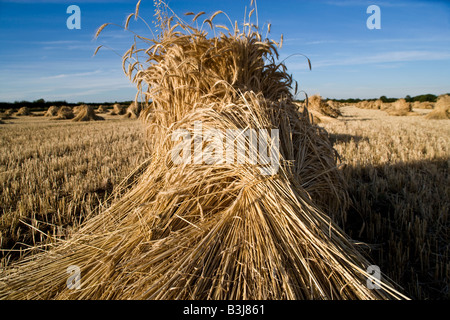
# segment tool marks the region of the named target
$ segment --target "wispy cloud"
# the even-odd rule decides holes
[[[134,96],[136,89],[127,79],[118,72],[110,71],[97,71],[90,72],[69,73],[40,78],[32,77],[19,83],[19,82],[8,83],[8,88],[0,91],[0,101],[29,100],[33,100],[39,98],[43,98],[47,100],[63,100],[72,101],[81,100],[88,101],[101,100],[108,101],[121,100],[120,96],[125,97],[131,100]],[[0,86],[5,87],[7,80],[0,78]],[[31,88],[26,90],[22,87]]]
[[[362,56],[361,55],[355,56],[349,56],[345,58],[337,58],[322,60],[317,60],[312,63],[313,68],[318,68],[336,66],[362,65],[367,64],[381,64],[405,62],[422,61],[450,60],[450,53],[448,52],[415,51],[394,51],[390,52],[385,52],[377,54]],[[299,69],[304,70],[306,66],[302,63],[289,64],[289,69]]]
[[[31,43],[35,44],[48,45],[66,45],[70,44],[70,45],[83,43],[81,42],[83,41],[75,40],[58,40],[54,41],[32,41]],[[27,41],[23,41],[24,43]]]
[[[98,70],[90,72],[74,73],[70,73],[54,75],[54,76],[41,77],[42,80],[46,80],[57,79],[72,77],[83,77],[90,76],[102,73],[102,71],[101,70]]]
[[[71,100],[75,98],[85,98],[90,96],[97,95],[104,93],[112,92],[125,89],[130,89],[131,93],[132,91],[134,95],[134,89],[129,86],[121,85],[123,86],[117,86],[113,88],[109,87],[105,87],[92,89],[88,89],[79,91],[75,91],[66,93],[62,93],[60,92],[46,95],[47,99],[54,100],[58,100],[62,99],[64,100],[68,99]],[[135,97],[131,94],[130,93],[129,97],[130,100]]]

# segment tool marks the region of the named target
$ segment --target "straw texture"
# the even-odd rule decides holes
[[[2,272],[0,279],[0,298],[105,299],[387,299],[404,297],[385,281],[379,290],[368,290],[366,268],[370,264],[338,226],[337,222],[344,221],[349,199],[341,174],[337,167],[337,155],[328,140],[326,132],[310,122],[307,109],[301,114],[293,101],[291,90],[292,79],[283,64],[276,63],[277,51],[275,42],[264,38],[250,23],[244,30],[208,37],[205,31],[189,25],[178,18],[161,16],[162,34],[155,39],[140,38],[149,46],[143,51],[134,46],[124,55],[124,69],[148,105],[144,119],[151,158],[144,165],[146,169],[136,182],[133,188],[107,210],[86,222],[84,226],[69,239],[57,244],[47,252],[32,256]],[[279,130],[279,170],[274,175],[262,175],[259,166],[253,163],[225,162],[219,157],[210,162],[174,164],[171,152],[178,143],[170,138],[175,130],[182,129],[195,136],[200,120],[204,131],[210,129],[223,133],[230,129],[241,130],[245,128]],[[82,286],[79,290],[68,289],[66,268],[71,265],[80,266]],[[145,52],[147,63],[134,63],[136,55]],[[204,155],[208,149],[208,142],[204,140],[199,146]],[[212,17],[204,21],[217,34]],[[239,140],[253,151],[248,139]]]

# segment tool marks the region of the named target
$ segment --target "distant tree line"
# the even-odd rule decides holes
[[[384,104],[385,103],[394,102],[400,98],[389,98],[385,96],[382,96],[378,98],[362,99],[357,98],[343,99],[337,99],[325,98],[325,100],[332,100],[338,102],[346,103],[350,104],[354,104],[364,100],[369,101],[374,101],[378,99],[382,100]],[[428,101],[429,102],[436,102],[438,96],[431,94],[422,94],[424,95],[419,95],[412,97],[409,95],[403,98],[408,102],[416,102],[414,101],[424,102]],[[302,102],[305,100],[297,100]],[[450,93],[447,93],[447,95],[450,95]]]
[[[88,105],[96,106],[101,105],[111,106],[117,103],[118,104],[129,105],[132,101],[113,102],[93,103],[79,102],[75,103],[71,103],[64,101],[46,101],[43,99],[39,99],[31,102],[30,101],[26,101],[4,102],[0,102],[0,109],[18,109],[22,107],[28,107],[30,110],[39,111],[47,110],[50,106],[58,106],[56,107],[65,106],[71,106],[71,107],[83,104]]]
[[[83,102],[71,103],[64,101],[46,101],[43,99],[39,99],[34,101],[26,101],[4,102],[0,102],[0,109],[6,110],[7,109],[18,109],[22,107],[27,107],[31,110],[39,111],[46,110],[51,106],[75,106],[83,104],[95,106],[100,105],[113,106],[111,105],[117,104],[128,105],[132,103],[132,101],[127,101],[117,102],[119,101],[111,102],[95,103]],[[413,102],[417,101],[422,102],[428,101],[429,102],[436,102],[438,96],[431,94],[425,94],[412,97],[408,95],[404,99],[408,102]],[[357,103],[364,100],[370,101],[374,101],[379,98],[363,99],[355,98],[345,99],[332,99],[326,98],[326,100],[331,100],[344,103],[352,104]],[[395,101],[399,98],[388,98],[385,96],[381,96],[379,99],[386,103]],[[296,100],[302,102],[305,100]],[[450,95],[450,93],[446,94]]]

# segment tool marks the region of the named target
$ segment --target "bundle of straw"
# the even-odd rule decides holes
[[[411,103],[405,101],[407,100],[404,99],[399,99],[393,103],[390,108],[386,109],[386,111],[389,115],[394,116],[404,116],[411,115],[412,113],[412,108]]]
[[[27,107],[21,107],[16,114],[16,116],[23,116],[32,115],[32,114],[29,108]]]
[[[317,124],[326,123],[334,121],[335,119],[324,115],[321,113],[315,110],[309,109],[305,110],[306,104],[306,102],[295,102],[296,106],[297,104],[298,110],[301,114],[302,112],[302,116],[307,115],[310,123]]]
[[[378,100],[374,101],[373,105],[373,109],[381,110],[383,106],[383,101],[380,99],[376,99]]]
[[[72,108],[73,112],[75,115],[79,113],[83,107],[83,105],[79,105]]]
[[[432,102],[424,101],[425,102],[415,101],[412,106],[413,109],[433,109],[434,107]]]
[[[142,108],[141,109],[141,104],[137,102],[132,102],[128,108],[127,107],[126,113],[124,117],[127,118],[135,119],[139,118]]]
[[[56,117],[53,118],[53,120],[61,120],[72,119],[76,116],[75,115],[71,107],[67,106],[63,106],[59,108],[56,114]]]
[[[290,90],[292,81],[283,64],[276,63],[277,50],[274,43],[264,38],[251,24],[241,32],[235,27],[234,32],[213,37],[181,20],[174,24],[172,18],[160,19],[164,30],[157,39],[141,38],[151,46],[146,50],[148,65],[134,64],[127,73],[145,97],[152,100],[152,108],[146,117],[148,143],[152,156],[145,164],[147,168],[131,190],[105,212],[86,221],[83,227],[70,238],[45,253],[33,256],[4,271],[0,277],[0,298],[113,299],[384,299],[403,297],[389,284],[382,280],[380,290],[371,290],[366,287],[368,262],[335,222],[344,218],[348,200],[341,173],[336,166],[336,155],[324,131],[310,123],[307,111],[299,113]],[[248,162],[242,163],[217,161],[207,164],[174,164],[171,152],[177,142],[170,138],[177,128],[195,135],[197,121],[206,129],[219,130],[251,128],[279,129],[279,171],[272,175],[262,175],[258,166]],[[77,265],[81,271],[81,288],[77,290],[66,288],[67,266]],[[134,45],[124,57],[124,65],[139,52]],[[218,12],[204,22],[214,28],[212,21]],[[205,152],[209,146],[205,141],[200,149]],[[251,149],[252,144],[246,139],[243,143]]]
[[[124,115],[126,112],[126,107],[118,104],[114,104],[113,106],[113,110],[110,111],[110,115]]]
[[[101,105],[97,108],[98,109],[94,111],[97,113],[106,113],[108,111],[107,106],[103,105]]]
[[[434,110],[427,114],[426,117],[428,119],[441,120],[450,119],[450,96],[448,95],[441,95],[440,97],[439,95],[437,102],[436,102]]]
[[[73,119],[73,121],[93,121],[104,120],[104,118],[99,116],[95,114],[93,107],[89,105],[81,105],[79,109],[77,114],[76,115]]]
[[[331,101],[325,102],[320,95],[317,94],[312,96],[307,99],[307,107],[309,111],[315,111],[327,117],[336,118],[342,115],[338,107]]]
[[[53,117],[57,115],[59,108],[55,106],[50,106],[49,108],[44,115],[46,117]]]
[[[0,113],[0,120],[5,120],[12,119],[12,118],[11,114],[10,114],[6,112],[2,112],[4,113]]]
[[[367,109],[369,108],[369,104],[368,101],[364,100],[359,102],[356,104],[356,107],[363,109]]]

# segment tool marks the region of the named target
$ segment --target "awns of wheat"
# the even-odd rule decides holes
[[[145,50],[133,45],[123,58],[125,70],[149,106],[143,117],[151,158],[145,163],[146,169],[130,190],[108,209],[87,221],[72,237],[57,243],[46,252],[30,256],[2,271],[0,278],[0,298],[7,299],[396,299],[405,298],[385,277],[378,284],[381,289],[371,290],[366,283],[371,277],[366,270],[370,263],[352,241],[338,226],[338,222],[345,221],[348,199],[345,184],[337,165],[337,156],[324,130],[310,123],[307,108],[301,114],[293,102],[292,79],[283,63],[277,63],[277,42],[263,38],[256,27],[248,23],[242,31],[235,26],[231,32],[219,32],[213,20],[220,12],[205,20],[199,27],[195,26],[201,14],[194,15],[195,23],[187,24],[175,15],[160,19],[163,28],[160,36],[153,39],[139,37],[148,46]],[[279,170],[273,175],[262,175],[258,166],[251,163],[226,162],[174,164],[170,153],[177,142],[170,138],[175,130],[182,129],[193,134],[199,120],[204,130],[279,129]],[[67,286],[67,267],[77,265],[81,272],[81,287],[75,291]],[[146,64],[135,59],[138,54],[144,55]],[[209,27],[215,36],[204,31]],[[202,143],[202,150],[208,148],[207,143]]]

